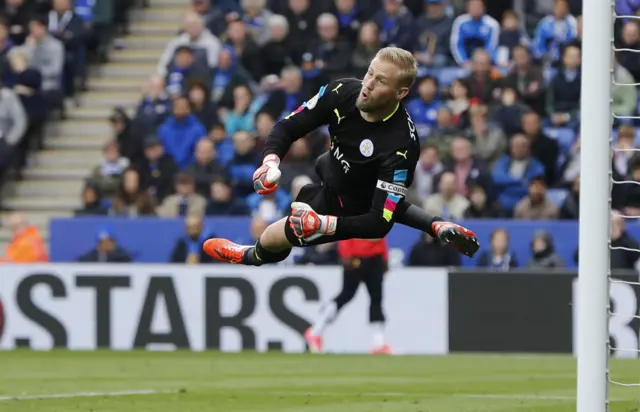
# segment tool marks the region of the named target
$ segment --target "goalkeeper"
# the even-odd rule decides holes
[[[203,247],[206,253],[220,261],[256,266],[284,261],[294,246],[307,246],[354,238],[373,239],[384,238],[396,222],[415,228],[454,246],[462,254],[473,256],[480,246],[473,231],[437,217],[430,217],[421,209],[403,200],[411,184],[420,149],[414,124],[401,102],[408,93],[416,78],[417,64],[411,53],[394,47],[380,49],[370,65],[363,80],[341,79],[322,87],[316,95],[276,125],[267,139],[262,166],[254,172],[254,187],[259,194],[271,193],[277,189],[280,176],[279,163],[294,141],[321,126],[328,124],[331,142],[330,150],[317,159],[316,170],[322,181],[322,185],[311,184],[302,188],[292,206],[291,214],[269,226],[254,246],[238,245],[225,239],[216,238],[207,240]]]

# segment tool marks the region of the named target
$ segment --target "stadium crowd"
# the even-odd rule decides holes
[[[391,44],[413,51],[420,65],[419,77],[406,105],[418,129],[422,150],[409,198],[431,213],[451,220],[496,218],[531,219],[577,219],[579,207],[581,44],[581,1],[423,0],[193,0],[185,14],[183,29],[166,45],[156,71],[149,79],[134,117],[117,107],[110,118],[114,138],[104,146],[104,160],[94,168],[82,195],[84,206],[76,215],[187,217],[187,238],[199,238],[202,216],[236,215],[253,216],[252,236],[256,238],[268,223],[288,214],[290,203],[303,185],[316,180],[314,161],[328,146],[327,130],[318,130],[296,141],[282,164],[282,189],[265,197],[253,192],[252,174],[261,161],[261,149],[273,124],[300,106],[330,80],[345,77],[361,77],[378,49]],[[640,20],[618,18],[615,28],[616,46],[634,50],[615,53],[613,109],[617,116],[635,116],[638,112],[637,88],[623,85],[640,81]],[[459,265],[459,258],[426,236],[408,257],[408,265]],[[505,269],[518,264],[508,256],[508,233],[498,229],[479,261],[482,265]],[[630,216],[640,216],[640,185],[617,185],[613,192],[613,207]],[[613,160],[614,179],[640,182],[640,158],[629,151],[617,153]],[[640,122],[633,119],[615,119],[614,132],[617,148],[637,148]],[[553,255],[553,242],[548,233],[538,233],[532,244],[532,265],[562,266]],[[332,262],[336,255],[329,249],[309,249],[303,262]],[[619,15],[637,14],[638,2],[618,1]],[[190,254],[184,251],[172,261],[185,261]],[[631,237],[620,242],[638,243]],[[53,0],[56,5],[70,0]]]

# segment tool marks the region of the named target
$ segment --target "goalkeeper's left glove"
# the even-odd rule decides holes
[[[461,226],[451,222],[439,222],[441,221],[432,223],[432,229],[437,238],[443,242],[452,244],[458,252],[472,258],[478,250],[480,246],[476,236],[474,232]]]
[[[337,216],[328,216],[317,214],[310,206],[305,203],[299,202],[293,202],[291,205],[292,211],[289,220],[289,224],[293,231],[296,237],[300,239],[301,244],[307,243],[323,236],[330,236],[335,234],[338,220]]]

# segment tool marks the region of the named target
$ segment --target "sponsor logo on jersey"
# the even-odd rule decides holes
[[[408,111],[406,110],[408,125],[411,137],[414,140],[416,140],[416,128],[414,123]]]
[[[373,142],[369,139],[364,139],[360,144],[359,148],[362,155],[366,157],[370,157],[372,156],[374,151],[374,147]]]
[[[402,185],[386,182],[378,179],[376,187],[384,191],[401,196],[406,196],[408,189]]]
[[[332,92],[336,92],[334,93],[339,94],[339,90],[343,85],[343,83],[339,83],[333,90],[332,88]]]
[[[340,124],[341,121],[347,117],[345,117],[340,115],[339,111],[336,107],[334,110],[334,112],[338,120],[338,124]]]
[[[345,174],[349,172],[351,167],[349,162],[348,161],[344,159],[344,155],[340,150],[340,149],[337,144],[337,141],[331,140],[330,150],[335,159],[337,159],[340,163],[342,167]]]
[[[403,151],[405,152],[398,151],[397,150],[396,155],[403,157],[406,161],[407,159],[408,150]]]

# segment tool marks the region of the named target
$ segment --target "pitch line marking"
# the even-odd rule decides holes
[[[134,396],[155,395],[160,394],[179,393],[175,390],[162,391],[164,390],[150,390],[121,391],[109,392],[87,392],[67,393],[53,394],[31,395],[5,396],[0,396],[0,401],[14,401],[31,400],[54,399],[76,398],[99,397],[109,397]]]

